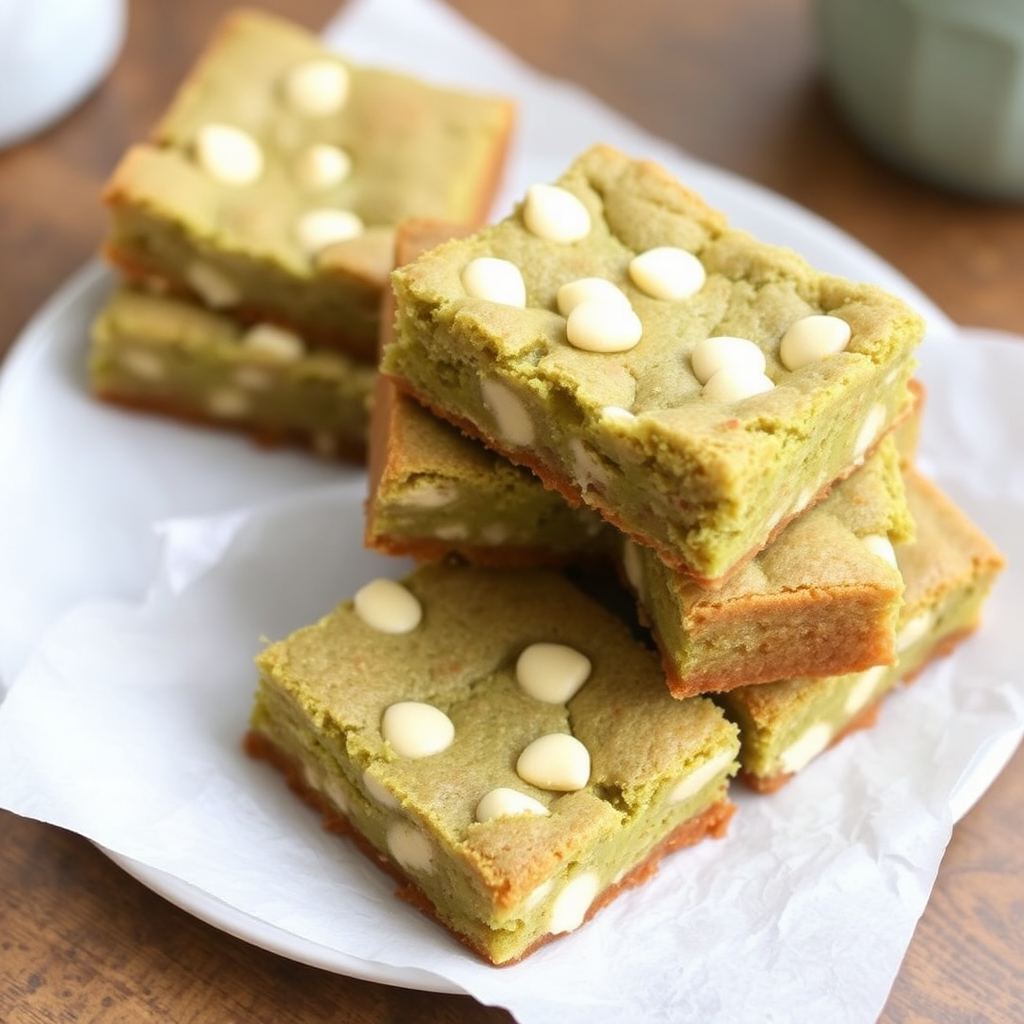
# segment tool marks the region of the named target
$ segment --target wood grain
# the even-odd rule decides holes
[[[486,0],[450,0],[453,6],[542,71],[574,80],[637,122],[695,155],[766,185],[833,221],[893,264],[960,322],[1023,332],[1024,206],[969,201],[926,186],[879,162],[856,142],[832,106],[817,62],[810,0],[701,0],[685,5],[662,0],[525,0],[503,5]],[[512,1019],[467,998],[411,992],[333,975],[251,947],[189,916],[138,884],[81,837],[0,811],[0,1022],[13,1023],[144,1024],[157,1021],[304,1024],[341,1020],[369,1024],[398,1020],[474,1024]],[[125,50],[105,83],[75,111],[44,134],[0,156],[0,353],[8,347],[34,310],[94,251],[104,223],[97,192],[125,146],[146,133],[228,4],[222,0],[185,0],[164,4],[133,1]],[[956,828],[925,912],[881,1019],[886,1024],[1024,1021],[1024,765],[1020,753],[984,798]],[[276,0],[265,5],[311,27],[319,27],[336,8],[334,0]]]

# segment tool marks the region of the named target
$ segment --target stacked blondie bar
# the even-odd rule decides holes
[[[295,442],[323,456],[363,460],[375,370],[381,294],[392,266],[395,226],[409,216],[432,216],[474,225],[488,216],[514,120],[514,105],[505,98],[466,94],[375,68],[357,66],[324,48],[316,37],[287,21],[255,10],[239,10],[226,19],[146,143],[130,148],[104,190],[111,221],[103,252],[124,280],[94,323],[90,374],[96,396],[134,408],[246,431],[264,443]]]
[[[509,963],[583,922],[618,891],[648,875],[665,849],[725,831],[730,777],[737,772],[757,791],[775,790],[850,730],[869,724],[885,694],[971,633],[1003,560],[991,543],[913,464],[923,391],[912,379],[923,323],[902,301],[880,290],[817,272],[795,254],[744,235],[660,168],[599,145],[578,158],[559,181],[532,186],[509,218],[472,234],[423,220],[401,228],[374,409],[365,540],[372,549],[415,557],[422,565],[402,582],[377,580],[321,622],[264,653],[249,749],[278,763],[300,790],[401,880],[406,894],[492,963]],[[636,634],[578,588],[605,565],[631,596],[650,644],[638,652]],[[586,567],[571,587],[553,566]],[[689,736],[680,716],[701,722]]]

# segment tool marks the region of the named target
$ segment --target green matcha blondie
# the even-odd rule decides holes
[[[381,292],[391,269],[394,225],[410,215],[434,216],[474,224],[486,217],[498,183],[515,113],[510,100],[446,89],[384,70],[358,66],[325,49],[315,36],[280,18],[259,11],[241,10],[229,14],[146,143],[132,148],[116,168],[104,192],[111,217],[105,251],[110,260],[132,278],[155,281],[252,322],[274,321],[299,333],[313,344],[344,349],[369,361],[376,357]]]
[[[515,962],[554,937],[573,931],[620,891],[649,879],[663,855],[708,836],[723,836],[732,812],[727,785],[737,766],[738,732],[710,699],[674,700],[666,691],[656,656],[633,640],[621,622],[552,570],[499,570],[431,563],[399,582],[375,579],[319,622],[269,646],[257,658],[260,674],[246,750],[283,770],[294,789],[323,812],[326,824],[352,836],[364,853],[399,881],[398,893],[438,921],[464,944],[494,965]]]
[[[830,676],[891,664],[896,661],[895,631],[903,603],[904,581],[897,567],[894,545],[912,540],[915,527],[907,504],[896,443],[887,436],[861,468],[836,485],[826,498],[787,525],[780,535],[717,590],[703,589],[690,578],[667,567],[654,552],[627,539],[619,546],[622,575],[638,598],[640,611],[661,651],[670,691],[678,697],[801,676]]]
[[[991,542],[940,489],[913,469],[904,470],[909,506],[916,522],[916,540],[896,546],[897,560],[906,582],[905,600],[896,637],[897,660],[894,665],[825,679],[796,679],[738,688],[715,698],[741,729],[741,776],[755,789],[768,792],[780,787],[825,749],[852,730],[873,724],[880,700],[900,682],[910,680],[934,658],[947,654],[978,627],[985,600],[1005,562]]]
[[[596,146],[579,157],[556,185],[534,184],[511,216],[470,236],[439,247],[392,273],[397,311],[396,340],[384,350],[382,366],[401,388],[501,454],[532,469],[573,504],[585,503],[674,568],[713,588],[722,583],[837,481],[853,471],[913,404],[907,388],[924,322],[907,304],[880,289],[817,272],[796,254],[729,227],[725,218],[655,164],[631,159],[607,146]]]
[[[310,351],[296,334],[269,324],[248,326],[192,302],[121,287],[113,293],[93,322],[89,362],[90,388],[99,399],[135,409],[245,432],[264,444],[293,443],[326,457],[362,462],[366,454],[370,404],[376,373],[373,366],[336,351]]]

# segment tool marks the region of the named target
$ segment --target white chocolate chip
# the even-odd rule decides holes
[[[290,363],[298,360],[305,354],[305,346],[301,338],[293,332],[269,323],[260,323],[248,329],[241,338],[241,345],[249,351],[258,353],[284,363]]]
[[[459,495],[459,489],[454,483],[448,482],[427,483],[421,482],[415,488],[402,494],[401,499],[401,504],[408,507],[429,509],[443,507],[455,501]]]
[[[354,608],[357,615],[366,625],[381,632],[396,634],[409,633],[418,626],[422,617],[422,608],[417,598],[403,585],[390,579],[378,578],[364,585],[354,596]]]
[[[648,295],[658,299],[681,300],[692,296],[702,288],[706,280],[706,272],[702,263],[695,255],[684,249],[670,246],[663,246],[650,249],[634,257],[629,264],[629,275],[634,284]]]
[[[787,369],[793,371],[821,360],[828,356],[845,350],[849,342],[851,331],[849,324],[840,318],[828,315],[811,315],[798,320],[787,329],[781,340],[779,355],[780,360]]]
[[[206,305],[215,310],[224,309],[237,305],[242,297],[240,289],[219,269],[208,263],[201,261],[194,261],[185,268],[184,276],[188,284],[199,296]]]
[[[206,407],[208,412],[213,416],[219,419],[236,419],[246,416],[251,410],[251,402],[247,395],[235,388],[221,388],[211,391],[207,397]]]
[[[904,624],[899,630],[896,637],[896,648],[898,653],[902,653],[927,635],[934,625],[934,613],[930,610],[926,610],[919,613]]]
[[[587,277],[574,280],[561,286],[557,294],[557,307],[562,316],[568,317],[574,308],[586,300],[601,300],[620,303],[629,306],[629,299],[616,284],[606,279],[598,277]]]
[[[643,329],[640,319],[630,305],[603,299],[588,299],[575,306],[568,316],[566,324],[566,337],[575,348],[586,351],[605,353],[626,351],[635,347],[642,337]]]
[[[167,370],[161,358],[154,352],[138,349],[123,351],[118,356],[118,360],[129,373],[142,380],[153,382],[160,381],[166,377]]]
[[[516,767],[517,774],[525,781],[542,789],[564,792],[576,791],[583,788],[588,782],[590,773],[590,755],[586,747],[572,735],[565,733],[551,733],[542,736],[530,743],[519,756]]]
[[[498,787],[490,791],[481,798],[475,809],[475,818],[477,822],[484,823],[501,817],[526,814],[547,815],[551,812],[535,798],[509,787]]]
[[[703,388],[703,394],[713,400],[724,402],[737,402],[753,396],[771,391],[775,384],[763,373],[735,368],[726,368],[715,373],[706,383]]]
[[[566,885],[553,901],[549,923],[549,930],[553,935],[573,931],[584,922],[587,912],[597,895],[600,883],[599,876],[593,872],[588,872],[578,876]]]
[[[831,726],[827,723],[819,722],[809,727],[796,741],[783,751],[780,757],[780,766],[783,772],[788,773],[798,772],[829,745],[833,735]]]
[[[572,438],[569,445],[573,460],[573,473],[582,490],[588,489],[592,484],[607,485],[608,481],[608,473],[597,457],[587,446],[585,442],[578,438]]]
[[[861,459],[873,445],[877,439],[885,423],[886,410],[883,405],[877,403],[871,410],[866,418],[856,439],[853,453],[855,461]]]
[[[344,815],[348,815],[350,811],[348,795],[340,782],[332,776],[323,776],[322,789],[336,810]],[[317,788],[314,781],[311,788]],[[307,772],[307,779],[310,777]]]
[[[381,734],[399,757],[417,759],[441,752],[450,746],[455,736],[455,726],[445,712],[428,703],[417,701],[402,701],[391,705],[384,711],[381,723]]]
[[[390,825],[386,833],[386,843],[389,853],[404,869],[423,873],[430,872],[433,868],[434,851],[431,841],[414,824],[400,820]]]
[[[352,161],[348,153],[336,146],[325,143],[314,143],[307,147],[299,156],[295,165],[295,174],[301,186],[309,191],[322,191],[339,184],[347,178],[351,171]]]
[[[844,711],[846,715],[853,716],[867,705],[875,693],[887,670],[885,666],[877,666],[859,674],[855,683],[848,693],[844,705]]]
[[[562,644],[547,642],[539,642],[526,647],[517,658],[516,673],[518,683],[527,694],[540,701],[552,704],[566,704],[575,695],[590,676],[592,666],[589,658],[575,648]]]
[[[627,537],[623,544],[623,569],[628,583],[638,595],[642,593],[642,586],[644,574],[641,553],[638,544]]]
[[[618,406],[612,405],[604,406],[601,412],[602,417],[622,423],[631,422],[635,421],[637,417],[631,410]]]
[[[294,111],[308,117],[323,117],[336,113],[345,105],[349,90],[349,76],[347,68],[339,62],[325,58],[307,61],[292,68],[284,80],[284,91],[286,99]]]
[[[523,901],[525,909],[532,910],[542,903],[549,895],[554,887],[554,883],[553,879],[548,879],[538,885],[527,895]]]
[[[700,792],[710,782],[727,771],[734,761],[733,751],[723,751],[714,756],[692,771],[675,785],[668,795],[668,803],[673,804],[679,803]]]
[[[262,175],[264,162],[262,150],[254,138],[242,129],[226,124],[211,123],[201,127],[196,135],[195,150],[198,163],[211,178],[223,184],[238,186],[250,185]]]
[[[398,809],[401,805],[396,796],[378,779],[367,770],[362,775],[363,788],[370,797],[382,806],[391,809]]]
[[[698,381],[703,385],[716,373],[724,369],[730,369],[757,374],[764,374],[766,367],[766,359],[764,353],[754,342],[744,338],[728,336],[714,336],[697,341],[691,353],[691,368]]]
[[[860,538],[862,542],[870,552],[880,558],[894,568],[899,568],[894,548],[888,537],[882,534],[870,534]]]
[[[435,537],[441,540],[452,542],[463,541],[469,538],[469,529],[466,524],[459,522],[455,522],[439,525],[433,532]]]
[[[514,445],[521,447],[530,447],[534,440],[534,425],[524,405],[514,393],[503,384],[493,380],[485,379],[480,383],[483,401],[494,417],[496,426],[501,438]]]
[[[481,531],[481,538],[484,543],[497,546],[507,542],[511,534],[510,529],[506,523],[494,522],[485,525]]]
[[[526,287],[519,267],[507,260],[486,256],[474,259],[468,263],[462,272],[461,278],[464,289],[469,296],[519,308],[526,307]]]
[[[529,231],[538,237],[548,241],[563,243],[571,243],[586,237],[591,231],[591,222],[589,212],[579,198],[561,187],[545,184],[534,184],[528,188],[523,210],[524,223]]]
[[[331,245],[357,237],[363,233],[364,227],[362,220],[353,212],[345,210],[322,208],[308,211],[301,216],[295,226],[296,237],[303,250],[310,256],[314,256]]]

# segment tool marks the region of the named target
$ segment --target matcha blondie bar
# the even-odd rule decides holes
[[[682,696],[801,676],[833,676],[891,664],[896,660],[895,633],[903,602],[904,581],[897,567],[894,545],[909,541],[914,533],[894,439],[886,437],[861,468],[836,485],[827,498],[790,523],[779,536],[717,590],[703,589],[690,578],[667,567],[653,551],[628,540],[619,545],[622,575],[638,598],[641,617],[647,622],[659,647],[672,694]]]
[[[351,835],[367,856],[399,881],[398,895],[422,909],[483,958],[497,965],[517,961],[545,942],[575,929],[622,890],[649,879],[663,855],[708,836],[723,836],[733,809],[727,793],[738,749],[737,729],[709,699],[674,700],[666,691],[656,656],[631,638],[625,625],[551,570],[498,570],[431,563],[400,581],[374,580],[320,621],[265,649],[257,658],[260,678],[246,743],[249,752],[282,768],[294,789],[323,812],[326,825]]]
[[[573,504],[585,503],[670,565],[710,587],[720,585],[795,518],[857,467],[912,405],[907,386],[924,323],[905,303],[880,289],[817,272],[794,252],[766,244],[728,225],[725,218],[654,163],[632,160],[608,146],[596,146],[579,157],[555,185],[537,184],[506,220],[435,249],[392,273],[397,309],[396,340],[384,351],[382,367],[406,391],[493,449],[532,469]]]
[[[821,752],[854,729],[872,725],[880,700],[900,682],[912,679],[931,659],[947,654],[977,628],[986,597],[1005,562],[990,541],[940,489],[912,468],[905,473],[908,501],[917,526],[915,541],[895,546],[898,562],[907,586],[896,639],[898,659],[894,665],[825,679],[796,679],[738,688],[715,698],[741,729],[741,777],[753,787],[765,792],[779,788]]]
[[[324,456],[359,462],[365,458],[372,391],[377,374],[373,366],[335,351],[310,351],[296,334],[268,324],[248,326],[192,302],[121,287],[114,292],[93,322],[89,364],[90,386],[94,394],[105,401],[148,412],[245,432],[264,444],[292,443]]]
[[[343,349],[370,361],[376,357],[381,293],[392,265],[394,226],[407,216],[422,215],[475,224],[486,216],[498,184],[515,111],[510,100],[446,89],[384,70],[358,66],[325,49],[316,37],[279,17],[242,9],[228,16],[145,144],[134,146],[116,168],[104,191],[111,221],[104,252],[130,278],[153,280],[252,322],[272,321],[300,333],[312,344]]]

